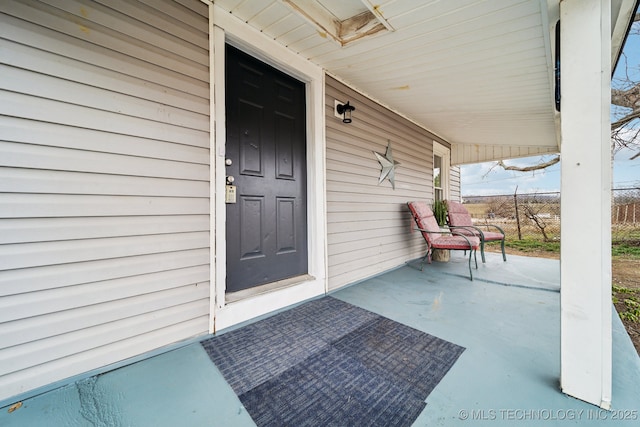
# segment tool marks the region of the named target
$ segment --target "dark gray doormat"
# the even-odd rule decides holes
[[[424,408],[427,397],[463,352],[464,348],[331,297],[323,297],[257,322],[203,341],[202,345],[220,370],[258,426],[410,426]]]

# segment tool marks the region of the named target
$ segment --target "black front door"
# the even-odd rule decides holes
[[[305,92],[304,84],[281,72],[228,45],[226,52],[226,159],[232,163],[226,167],[226,176],[232,176],[236,191],[235,203],[227,203],[226,218],[227,266],[227,293],[307,273],[306,167]]]

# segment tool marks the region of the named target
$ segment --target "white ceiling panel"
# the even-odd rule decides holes
[[[383,31],[342,46],[285,0],[216,0],[215,5],[261,31],[268,36],[320,66],[353,87],[455,144],[497,146],[541,147],[541,151],[557,148],[553,82],[552,33],[557,18],[558,0],[383,0],[376,2],[368,0],[318,0],[328,8],[342,8],[335,15],[340,21],[364,7],[382,17],[394,31]],[[298,6],[310,3],[317,5],[317,0],[294,0]]]

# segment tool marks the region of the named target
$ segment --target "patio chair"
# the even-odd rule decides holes
[[[506,261],[505,248],[505,234],[502,228],[493,224],[473,224],[471,216],[468,211],[461,203],[452,201],[447,201],[447,214],[449,227],[461,234],[479,237],[480,243],[481,258],[483,263],[486,262],[485,258],[484,247],[485,243],[497,241],[501,241],[501,246],[503,261]],[[498,231],[484,231],[479,227],[484,227],[496,229]]]
[[[473,280],[471,265],[471,257],[474,257],[476,269],[478,268],[476,253],[480,243],[480,239],[475,236],[464,235],[452,230],[442,230],[439,226],[429,205],[425,202],[417,202],[408,202],[408,206],[417,225],[417,229],[421,232],[427,244],[427,252],[421,260],[421,265],[420,270],[422,271],[426,260],[431,263],[431,256],[434,249],[460,250],[469,251],[469,267],[470,279]]]

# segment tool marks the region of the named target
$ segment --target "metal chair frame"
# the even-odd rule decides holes
[[[494,224],[459,225],[453,224],[448,213],[447,218],[448,225],[451,230],[460,229],[467,230],[466,235],[476,236],[480,238],[480,249],[482,262],[486,263],[484,248],[486,243],[496,241],[500,241],[503,260],[506,262],[505,245],[505,241],[506,235],[502,228]],[[500,239],[496,238],[491,238],[487,239],[486,235],[480,227],[495,228],[502,236]],[[459,205],[459,209],[454,213],[465,215],[468,217],[468,221],[471,222],[471,216],[464,206],[461,203],[453,202]],[[450,206],[452,202],[448,202],[448,206]]]
[[[471,259],[473,254],[476,269],[478,268],[477,257],[477,249],[480,243],[480,239],[475,236],[467,236],[453,230],[445,231],[438,229],[438,231],[429,229],[420,228],[421,219],[428,223],[428,218],[433,216],[433,212],[426,202],[408,202],[409,208],[418,227],[415,229],[421,232],[427,244],[427,252],[421,260],[420,270],[423,271],[425,260],[430,264],[432,261],[432,253],[434,249],[463,250],[469,250],[468,266],[469,266],[470,279],[473,281],[473,277],[471,265]],[[430,235],[444,235],[456,237],[454,244],[448,238],[446,242],[438,243],[438,238],[431,239]],[[419,216],[418,209],[421,209],[426,214],[423,216]],[[465,241],[468,247],[463,246]]]

